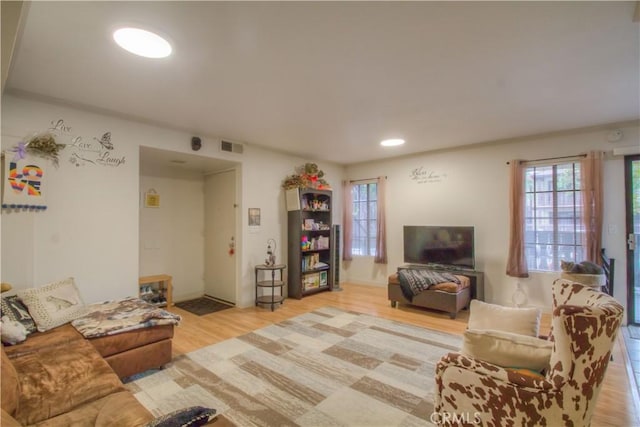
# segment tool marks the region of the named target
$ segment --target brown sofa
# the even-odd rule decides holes
[[[41,427],[58,426],[142,426],[154,418],[123,385],[116,373],[91,343],[85,339],[68,324],[43,333],[34,333],[22,344],[2,348],[1,426],[37,426]]]
[[[20,425],[57,426],[65,425],[110,426],[114,425],[131,426],[143,425],[154,418],[121,383],[120,379],[151,368],[157,368],[171,361],[171,339],[173,335],[173,325],[156,326],[87,340],[70,323],[44,332],[30,334],[27,340],[14,346],[2,347],[2,426]]]
[[[171,339],[173,335],[173,325],[163,325],[87,340],[70,323],[43,333],[37,332],[30,335],[25,342],[12,346],[2,346],[1,375],[1,404],[0,427],[28,426],[47,427],[133,427],[142,426],[155,419],[123,384],[119,379],[155,367],[159,367],[171,361]],[[221,414],[208,424],[218,427],[235,427],[234,423]]]

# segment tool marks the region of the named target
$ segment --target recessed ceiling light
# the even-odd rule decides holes
[[[122,28],[117,30],[113,33],[113,37],[116,43],[125,50],[137,55],[149,58],[163,58],[169,56],[172,51],[172,47],[165,39],[154,33],[138,28]]]
[[[401,139],[389,139],[381,141],[380,145],[387,147],[393,146],[397,146],[402,145],[405,143],[405,140]]]

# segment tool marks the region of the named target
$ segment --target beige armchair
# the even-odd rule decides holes
[[[436,385],[435,412],[440,423],[445,425],[524,426],[589,426],[595,405],[610,357],[613,345],[623,317],[623,308],[616,300],[606,294],[575,283],[560,279],[553,283],[553,309],[551,334],[549,338],[553,343],[549,364],[541,376],[527,374],[518,369],[501,367],[457,353],[450,353],[440,360],[436,368]]]

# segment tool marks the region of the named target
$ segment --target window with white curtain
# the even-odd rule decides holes
[[[352,255],[357,256],[376,256],[377,220],[377,182],[367,182],[369,183],[354,184],[352,188],[353,213],[352,234]]]
[[[525,230],[524,245],[528,269],[542,271],[560,271],[560,260],[578,262],[584,259],[583,237],[585,232],[582,222],[582,193],[580,189],[581,170],[579,161],[555,164],[543,164],[525,167],[524,179],[525,201]]]

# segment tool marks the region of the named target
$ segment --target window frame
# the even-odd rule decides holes
[[[524,228],[523,243],[525,251],[525,258],[529,271],[540,272],[557,272],[561,270],[560,265],[560,260],[566,260],[560,251],[562,247],[572,247],[573,259],[567,261],[578,262],[583,259],[585,251],[584,242],[584,226],[582,222],[582,190],[580,183],[582,176],[581,165],[579,161],[563,161],[559,162],[538,162],[524,166],[523,192],[524,196]],[[543,178],[538,181],[537,169],[550,168],[551,172],[551,190],[538,189]],[[560,188],[558,169],[571,166],[571,188]],[[573,244],[564,243],[561,238],[562,230],[562,220],[572,220]],[[538,204],[540,194],[551,194],[550,216],[538,215],[542,212]],[[560,193],[573,193],[570,209],[571,217],[563,217],[563,214],[567,209],[560,206]],[[551,227],[550,233],[551,239],[548,243],[538,241],[541,233],[545,230],[537,224],[544,219],[549,220]],[[552,263],[549,269],[540,265],[550,258]],[[529,173],[533,176],[530,191],[527,187]],[[551,252],[544,256],[542,247],[551,248]],[[531,200],[530,207],[527,200]],[[532,224],[529,230],[528,223]]]
[[[378,185],[376,180],[368,180],[352,184],[352,210],[353,214],[352,219],[352,246],[351,250],[352,256],[363,257],[376,257],[376,234],[378,217],[377,212],[377,207]],[[358,218],[356,206],[357,204],[366,206],[366,218],[362,219]],[[366,200],[359,200],[360,188],[365,187]],[[371,199],[371,186],[375,186],[375,199]],[[375,206],[376,211],[374,216],[372,206]],[[364,230],[364,235],[360,235],[359,230]],[[362,222],[366,222],[366,226],[362,228]],[[374,234],[370,234],[373,229]]]

